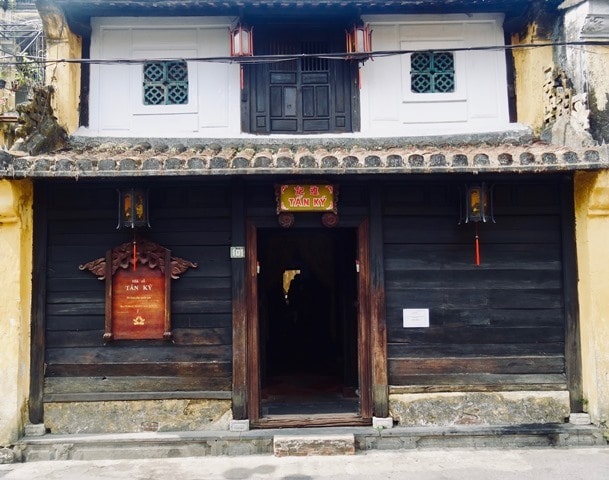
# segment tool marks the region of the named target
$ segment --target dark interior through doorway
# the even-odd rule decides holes
[[[258,259],[260,268],[258,278],[260,335],[261,413],[264,418],[279,415],[310,415],[357,414],[359,409],[358,393],[357,340],[357,238],[355,229],[319,229],[294,230],[258,229]]]

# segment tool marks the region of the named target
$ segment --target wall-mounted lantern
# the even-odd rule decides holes
[[[490,220],[495,223],[493,208],[492,188],[483,182],[478,184],[465,185],[465,198],[464,207],[461,213],[461,219],[464,223],[475,222],[486,222]]]
[[[119,195],[119,203],[118,222],[117,229],[124,228],[130,228],[132,229],[146,227],[150,227],[149,220],[149,210],[148,193],[146,189],[140,188],[125,188],[118,191]]]
[[[354,24],[346,33],[346,45],[347,53],[368,54],[372,52],[372,30],[370,30],[369,26],[361,24],[359,25]]]
[[[253,56],[253,28],[245,26],[240,23],[238,23],[230,28],[229,27],[230,39],[230,53],[231,57]]]
[[[489,220],[495,223],[493,208],[492,185],[490,188],[486,183],[482,183],[465,185],[464,200],[462,200],[459,224],[473,222],[475,225],[475,263],[478,267],[481,263],[480,250],[480,242],[478,230],[478,222],[487,223]]]

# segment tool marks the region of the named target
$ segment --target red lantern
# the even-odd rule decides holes
[[[354,25],[346,33],[347,53],[370,53],[372,50],[372,45],[371,36],[372,32],[368,25]]]
[[[230,53],[231,57],[253,56],[253,38],[252,36],[253,28],[244,26],[239,23],[235,26],[229,29],[230,37]]]

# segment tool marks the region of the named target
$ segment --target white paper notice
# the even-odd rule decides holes
[[[403,309],[403,328],[425,328],[429,327],[429,309]]]

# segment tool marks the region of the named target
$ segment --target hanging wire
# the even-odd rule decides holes
[[[66,64],[99,65],[135,65],[153,61],[159,62],[168,61],[202,62],[215,63],[244,64],[258,64],[284,62],[307,58],[312,58],[334,60],[349,60],[364,61],[370,59],[405,55],[420,52],[429,51],[429,49],[406,49],[404,50],[379,50],[366,53],[348,53],[344,52],[332,53],[313,53],[266,55],[259,55],[248,57],[215,56],[211,57],[189,57],[145,58],[93,59],[89,58],[79,59],[74,58],[54,59],[48,59],[41,56],[35,56],[19,54],[13,54],[14,61],[3,62],[2,65],[8,66],[21,64],[26,57],[28,62],[41,65]],[[502,45],[443,48],[435,49],[450,52],[499,51],[512,51],[553,47],[569,47],[578,48],[596,46],[609,47],[609,41],[603,40],[587,40],[585,41],[574,41],[552,42],[512,45]],[[10,52],[2,51],[2,53],[8,54]]]

